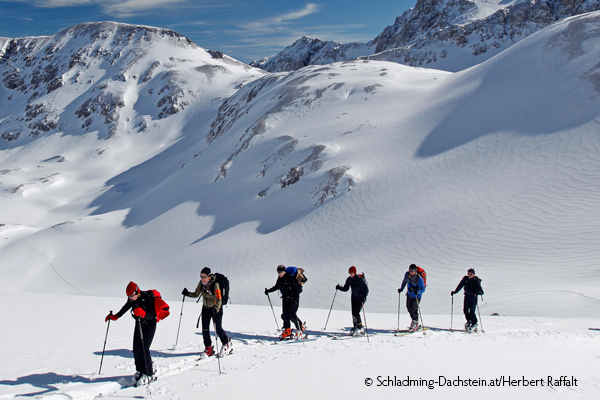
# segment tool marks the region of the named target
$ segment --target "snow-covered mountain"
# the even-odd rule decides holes
[[[589,13],[558,22],[525,39],[485,63],[459,73],[411,67],[384,61],[360,60],[309,67],[290,73],[266,74],[214,52],[208,52],[167,31],[113,24],[78,26],[52,37],[11,40],[0,67],[2,73],[0,126],[6,134],[0,153],[0,203],[3,291],[121,296],[128,280],[159,289],[167,299],[179,298],[182,288],[197,285],[199,270],[206,265],[231,277],[233,304],[265,304],[263,288],[274,285],[277,264],[305,267],[309,279],[300,306],[329,308],[336,284],[344,281],[350,264],[366,274],[371,288],[369,308],[382,312],[395,312],[398,302],[397,288],[408,265],[415,262],[427,269],[429,287],[422,308],[424,313],[444,313],[449,308],[449,293],[469,267],[475,267],[486,289],[486,303],[500,314],[582,316],[596,309],[600,298],[597,269],[600,211],[598,108],[599,13]],[[37,134],[31,124],[54,121],[57,126]],[[146,32],[155,32],[156,38],[146,42]],[[56,64],[46,61],[63,53]],[[76,32],[97,32],[86,37]]]
[[[251,65],[273,72],[290,71],[309,65],[321,65],[363,57],[369,59],[397,62],[406,65],[433,68],[456,72],[481,63],[535,32],[564,18],[600,9],[600,2],[596,0],[555,1],[541,0],[526,1],[512,0],[418,0],[415,7],[405,12],[395,20],[394,24],[385,28],[382,33],[368,43],[341,43],[333,41],[324,41],[304,37],[277,54],[252,63]]]
[[[105,22],[79,25],[62,31],[51,37],[39,37],[5,40],[1,48],[3,89],[8,93],[0,100],[3,113],[9,117],[2,120],[0,128],[5,148],[12,145],[5,143],[21,138],[15,145],[22,145],[43,133],[63,132],[74,135],[96,131],[100,137],[110,137],[119,132],[146,131],[150,120],[161,120],[185,110],[192,103],[208,103],[223,95],[221,87],[243,79],[239,75],[250,75],[250,68],[218,52],[202,50],[188,39],[170,30]],[[208,90],[216,85],[213,94]]]

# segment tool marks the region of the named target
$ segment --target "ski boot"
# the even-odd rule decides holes
[[[231,353],[232,350],[231,345],[231,341],[228,341],[226,344],[222,345],[222,346],[217,355],[218,358],[222,358],[227,355]]]
[[[414,332],[420,328],[420,325],[418,321],[415,321],[413,320],[410,326],[409,330],[410,332]]]
[[[280,340],[289,340],[293,338],[293,334],[292,333],[291,328],[286,328],[279,337]]]
[[[470,325],[470,326],[468,330],[469,333],[476,332],[477,332],[477,329],[478,323],[477,323]]]
[[[466,332],[470,332],[471,324],[470,322],[466,322],[465,325],[465,330]]]

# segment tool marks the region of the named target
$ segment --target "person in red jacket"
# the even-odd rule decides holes
[[[127,301],[117,314],[110,313],[106,316],[105,321],[111,320],[115,321],[130,310],[135,320],[135,327],[133,341],[133,351],[136,369],[137,371],[134,376],[135,383],[142,382],[152,382],[154,373],[150,351],[150,347],[154,337],[157,323],[154,308],[154,297],[150,292],[140,291],[139,286],[132,281],[126,286]]]

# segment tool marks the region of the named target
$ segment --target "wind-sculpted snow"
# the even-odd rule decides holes
[[[374,312],[398,312],[398,288],[409,263],[424,266],[429,278],[421,309],[426,314],[448,314],[451,292],[470,266],[482,278],[487,300],[502,314],[580,316],[593,312],[600,298],[596,261],[599,257],[600,141],[598,134],[598,12],[563,20],[525,39],[485,63],[459,73],[412,67],[389,62],[361,60],[306,67],[290,73],[268,74],[239,65],[223,55],[198,49],[170,51],[158,58],[153,49],[144,60],[101,80],[102,69],[94,68],[95,83],[67,104],[31,102],[27,124],[52,114],[60,133],[42,131],[34,140],[9,112],[0,116],[0,124],[20,127],[24,133],[0,152],[0,227],[3,264],[2,290],[121,296],[127,281],[158,288],[168,300],[179,298],[182,288],[197,284],[199,270],[205,265],[230,277],[234,304],[265,304],[264,288],[275,284],[277,264],[304,267],[309,279],[302,294],[301,307],[329,308],[337,284],[343,282],[351,265],[365,273],[371,289],[367,307]],[[81,108],[87,98],[106,92],[123,101],[114,135],[107,139],[102,109]],[[3,88],[3,106],[21,95]],[[180,111],[158,119],[159,112],[176,104]],[[73,83],[67,76],[64,85],[44,97],[64,91]],[[174,101],[159,108],[156,103],[165,96]],[[96,115],[86,134],[81,125]]]

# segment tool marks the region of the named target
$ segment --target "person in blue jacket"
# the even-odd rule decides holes
[[[406,306],[412,320],[409,330],[411,331],[415,331],[420,328],[419,319],[419,305],[422,295],[425,290],[425,284],[423,279],[417,272],[417,267],[415,264],[411,264],[408,271],[405,273],[401,288],[398,289],[398,293],[402,293],[405,287],[407,287],[407,297]]]

